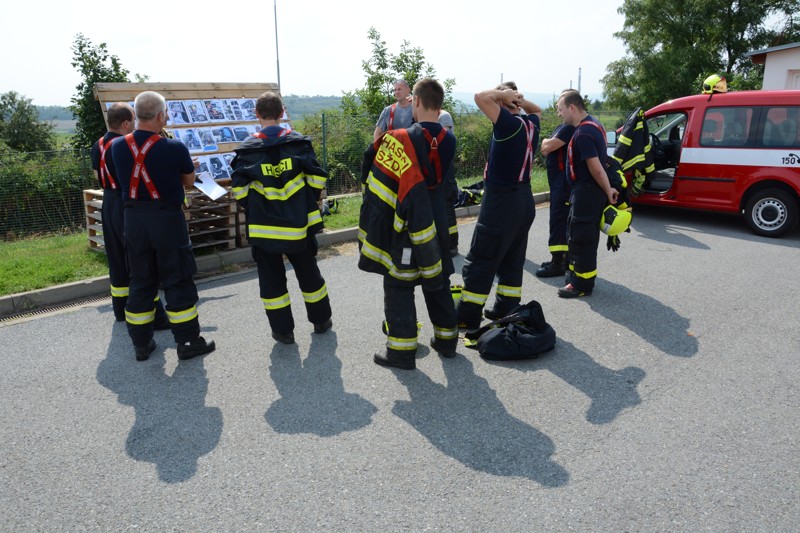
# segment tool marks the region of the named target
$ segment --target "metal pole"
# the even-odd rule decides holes
[[[323,168],[326,172],[328,171],[327,158],[327,132],[326,115],[323,111],[322,116],[322,146],[323,164]]]
[[[274,11],[275,29],[276,51],[277,76],[277,80],[279,92],[281,91],[280,70],[279,56],[278,49],[278,34],[277,11],[277,0],[274,0]]]

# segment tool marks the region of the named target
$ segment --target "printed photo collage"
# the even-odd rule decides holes
[[[250,98],[234,99],[167,100],[168,120],[167,133],[187,146],[192,155],[197,158],[199,164],[198,173],[208,172],[215,180],[229,178],[232,171],[230,164],[235,154],[231,152],[213,153],[220,151],[219,143],[239,143],[261,130],[255,114],[255,98]],[[288,117],[285,112],[281,126],[289,129]],[[106,103],[106,108],[110,107],[113,103]],[[133,107],[133,102],[128,103]]]
[[[230,163],[235,155],[231,152],[202,155],[211,152],[219,152],[219,143],[239,143],[260,130],[255,113],[255,98],[219,99],[167,100],[168,118],[168,133],[185,144],[191,153],[196,156],[199,163],[198,174],[208,172],[215,180],[229,178],[232,171]]]

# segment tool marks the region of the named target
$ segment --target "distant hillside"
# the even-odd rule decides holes
[[[64,106],[46,106],[36,105],[39,115],[39,119],[43,121],[60,120],[73,120],[74,118],[72,112]]]
[[[333,96],[310,96],[284,95],[283,100],[290,118],[293,119],[300,119],[307,115],[311,115],[318,112],[331,109],[339,109],[341,105],[341,97]]]

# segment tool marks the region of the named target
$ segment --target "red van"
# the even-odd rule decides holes
[[[633,201],[638,204],[663,205],[717,211],[743,213],[750,228],[757,234],[776,238],[792,230],[798,222],[800,199],[800,90],[782,90],[778,91],[746,91],[709,95],[705,94],[685,97],[666,102],[647,111],[645,117],[650,135],[656,171],[648,176],[641,195]]]

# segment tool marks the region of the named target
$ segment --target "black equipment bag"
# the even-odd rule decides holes
[[[555,346],[556,340],[555,331],[545,320],[541,305],[537,301],[533,300],[517,307],[505,317],[490,323],[473,332],[469,332],[465,335],[468,341],[477,341],[477,349],[483,359],[500,361],[537,358],[539,354],[552,350]]]

